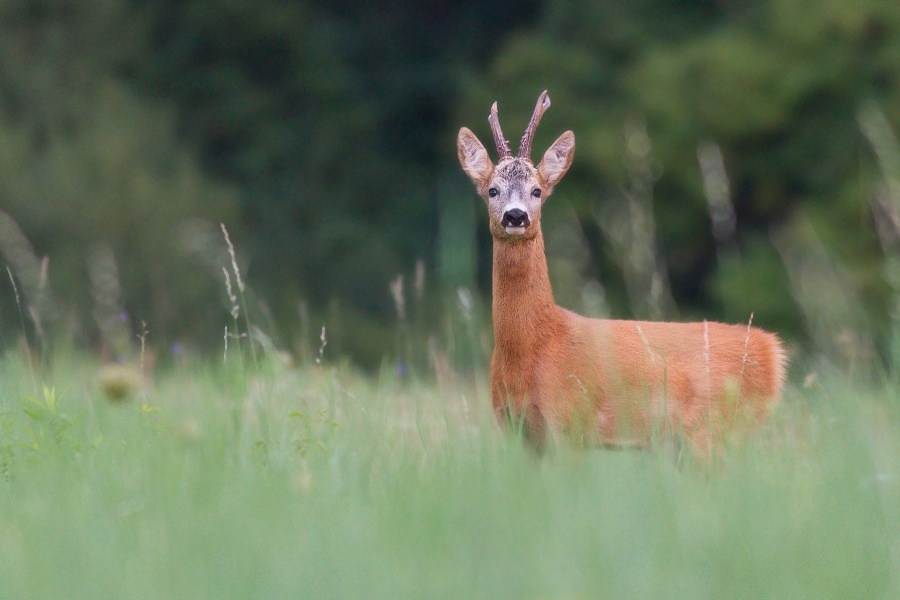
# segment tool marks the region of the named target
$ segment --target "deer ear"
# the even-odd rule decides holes
[[[538,166],[538,172],[541,177],[551,188],[559,182],[571,165],[574,157],[575,141],[574,133],[571,131],[566,131],[553,143],[545,153],[541,162]]]
[[[464,127],[459,130],[457,141],[458,158],[462,168],[479,190],[489,181],[494,168],[484,147],[474,134],[468,128]]]

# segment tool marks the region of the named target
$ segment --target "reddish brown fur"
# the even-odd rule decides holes
[[[662,426],[683,434],[695,456],[708,457],[723,434],[735,428],[737,421],[761,422],[780,393],[786,374],[786,356],[778,337],[755,327],[708,322],[681,323],[590,319],[555,305],[549,280],[538,207],[525,235],[505,236],[496,210],[489,202],[487,192],[501,178],[509,164],[509,158],[494,167],[474,135],[464,127],[458,141],[460,161],[489,206],[493,244],[493,314],[495,346],[491,362],[492,402],[501,423],[521,421],[527,439],[541,447],[548,435],[568,437],[588,444],[645,445]],[[569,131],[553,144],[537,169],[528,162],[527,186],[541,186],[544,201],[570,164],[575,138]],[[547,163],[553,151],[568,160]]]
[[[678,323],[589,319],[554,305],[540,232],[531,240],[515,244],[494,242],[493,309],[495,344],[491,365],[492,399],[498,419],[508,410],[512,418],[524,418],[525,434],[539,446],[548,432],[561,433],[588,443],[627,445],[648,443],[655,428],[663,424],[685,434],[695,454],[705,455],[743,409],[749,410],[754,421],[761,421],[780,392],[785,376],[785,354],[776,336],[753,327],[715,323]]]

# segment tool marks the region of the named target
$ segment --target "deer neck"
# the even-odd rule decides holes
[[[526,353],[530,354],[543,342],[555,313],[555,305],[549,278],[542,233],[539,228],[537,234],[533,239],[513,242],[493,241],[493,265],[492,282],[493,292],[492,307],[495,343],[495,348],[502,353],[519,355]]]

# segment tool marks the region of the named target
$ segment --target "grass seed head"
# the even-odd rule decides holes
[[[103,367],[97,375],[97,380],[103,393],[110,402],[119,403],[123,402],[139,391],[142,386],[142,378],[139,370],[133,366],[121,364],[111,364]]]

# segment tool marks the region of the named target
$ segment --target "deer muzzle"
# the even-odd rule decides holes
[[[524,233],[525,229],[530,225],[530,220],[527,212],[519,208],[513,208],[504,212],[501,223],[507,233],[511,234],[518,233]]]

